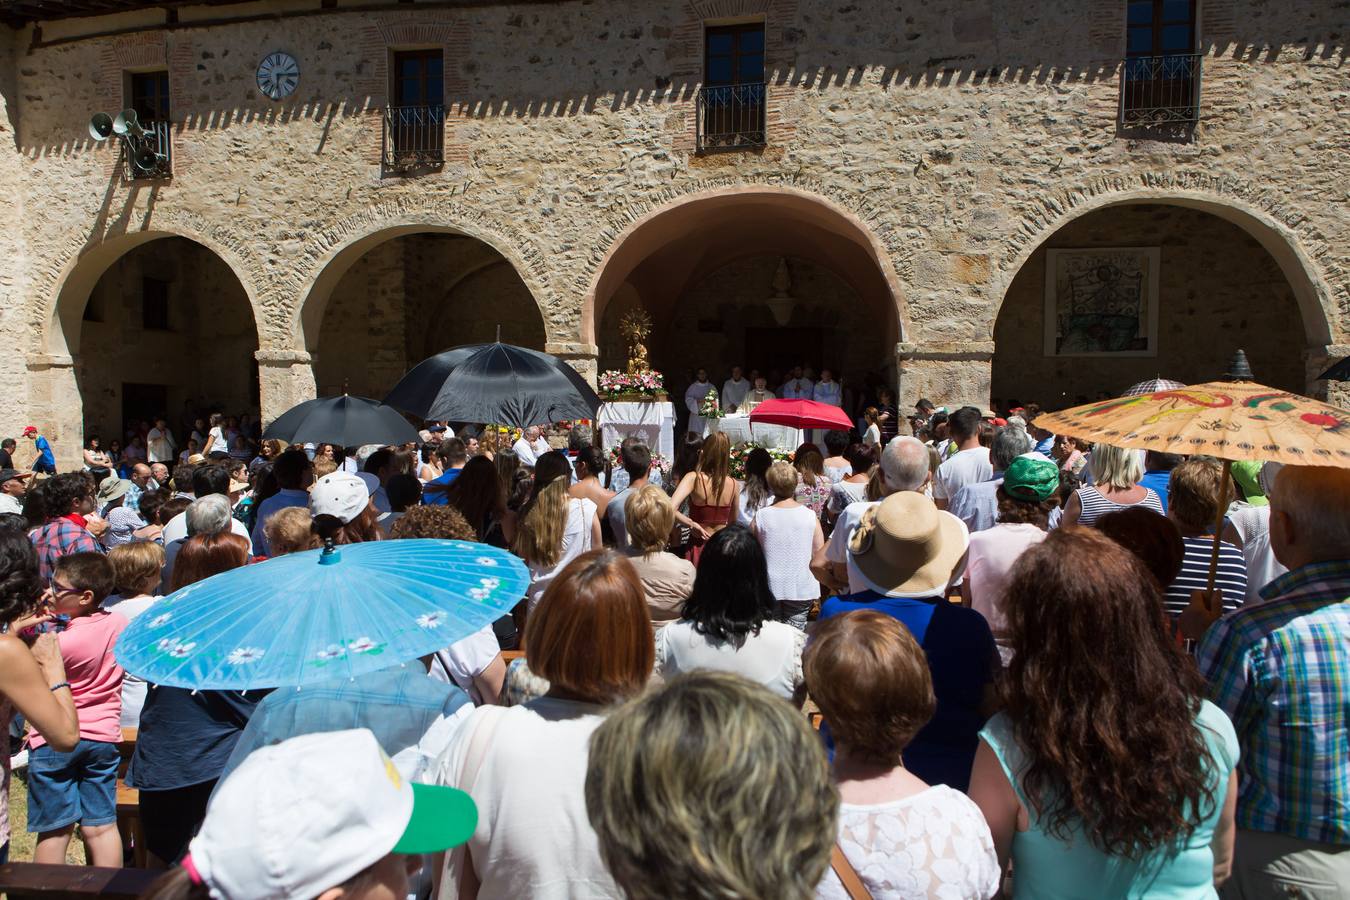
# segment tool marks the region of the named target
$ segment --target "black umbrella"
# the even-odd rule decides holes
[[[424,360],[405,375],[384,400],[385,404],[428,420],[480,423],[497,423],[522,427],[576,419],[592,419],[601,402],[598,397],[577,371],[552,355],[499,342],[458,347]]]
[[[263,433],[263,439],[276,439],[289,443],[329,443],[345,447],[355,447],[368,444],[399,445],[420,440],[417,431],[394,409],[373,400],[344,394],[338,397],[321,398],[301,403],[279,416]]]
[[[1346,357],[1318,376],[1318,380],[1350,381],[1350,357]]]

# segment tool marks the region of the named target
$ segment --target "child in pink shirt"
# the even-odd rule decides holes
[[[122,614],[100,609],[102,602],[115,588],[115,572],[110,562],[101,553],[75,553],[57,559],[44,602],[53,620],[69,616],[69,622],[57,636],[69,683],[52,687],[72,692],[79,720],[80,741],[70,753],[56,752],[36,730],[30,736],[28,830],[39,834],[33,862],[62,864],[75,824],[79,824],[94,866],[115,867],[122,866],[122,842],[116,826],[116,783],[119,760],[121,693],[124,671],[115,661],[113,649],[118,636],[129,622]]]

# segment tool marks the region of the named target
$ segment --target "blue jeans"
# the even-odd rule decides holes
[[[120,756],[116,743],[81,739],[70,753],[61,753],[46,744],[30,752],[28,767],[29,804],[27,830],[36,834],[56,831],[77,823],[87,826],[107,825],[116,822],[116,782]]]

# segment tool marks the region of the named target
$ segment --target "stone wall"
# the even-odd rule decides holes
[[[1079,396],[1089,400],[1103,390],[1114,397],[1135,383],[1160,376],[1190,384],[1220,379],[1236,349],[1245,348],[1258,382],[1301,393],[1307,384],[1303,356],[1305,328],[1290,288],[1271,256],[1250,236],[1236,226],[1205,213],[1180,207],[1140,204],[1100,210],[1071,222],[1048,240],[1022,268],[1008,291],[994,332],[993,394],[1000,398],[1037,399],[1048,405],[1072,404]],[[1053,357],[1043,354],[1046,249],[1084,247],[1160,247],[1158,353],[1155,358]]]
[[[272,1],[177,9],[179,27],[84,39],[80,35],[160,22],[156,11],[42,23],[0,39],[0,96],[12,135],[0,128],[0,188],[15,192],[0,270],[5,335],[28,371],[24,402],[0,409],[0,432],[17,429],[30,417],[55,433],[79,434],[79,404],[55,313],[63,287],[106,242],[143,229],[181,235],[208,247],[234,271],[254,311],[260,341],[264,411],[271,416],[313,388],[312,351],[325,379],[325,350],[303,332],[301,308],[325,300],[324,271],[345,249],[377,232],[416,226],[481,239],[506,260],[541,313],[545,343],[589,373],[597,363],[584,318],[605,261],[635,225],[682,199],[754,187],[814,199],[857,222],[880,250],[881,269],[902,305],[897,363],[902,397],[987,394],[998,309],[1038,246],[1080,215],[1117,202],[1180,202],[1224,216],[1263,243],[1304,315],[1303,351],[1312,359],[1340,353],[1350,341],[1350,228],[1342,203],[1350,157],[1344,9],[1329,3],[1271,5],[1263,0],[1211,0],[1204,4],[1202,121],[1184,140],[1154,140],[1116,127],[1124,17],[1118,0],[1053,0],[1012,15],[987,0],[882,5],[803,0],[714,0],[473,4],[461,9],[400,4],[190,28],[194,20],[286,12],[294,5]],[[769,145],[762,151],[699,156],[689,148],[699,77],[697,37],[703,21],[763,15],[772,45]],[[448,160],[441,170],[407,178],[381,170],[381,110],[388,103],[387,52],[430,43],[447,50]],[[167,66],[174,94],[174,177],[152,183],[123,180],[115,147],[87,139],[88,114],[119,107],[123,70]],[[275,48],[295,53],[303,73],[295,96],[274,104],[254,88],[256,62]],[[756,254],[782,253],[769,230],[742,237]]]

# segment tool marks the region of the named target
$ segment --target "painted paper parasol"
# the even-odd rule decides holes
[[[1188,455],[1209,455],[1223,460],[1223,476],[1208,587],[1212,594],[1219,549],[1219,535],[1228,504],[1227,491],[1232,460],[1271,461],[1294,465],[1350,467],[1350,412],[1328,403],[1255,383],[1244,352],[1239,350],[1233,361],[1227,381],[1205,383],[1143,395],[1096,402],[1036,417],[1035,425],[1051,432],[1127,448]]]

